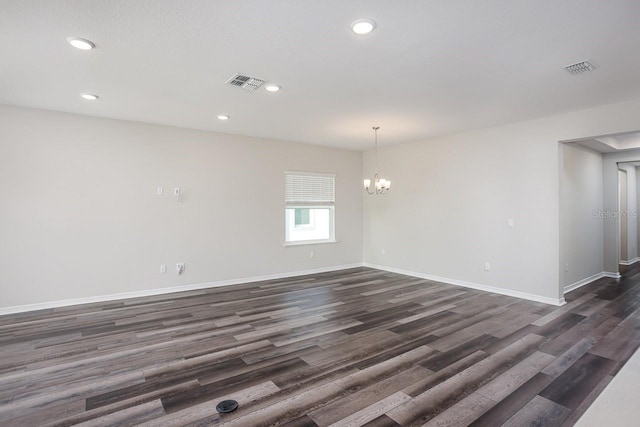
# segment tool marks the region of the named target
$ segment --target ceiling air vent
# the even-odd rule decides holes
[[[595,69],[594,65],[588,61],[582,61],[564,67],[564,69],[570,73],[575,75],[584,73],[589,72]]]
[[[264,84],[265,80],[260,79],[252,77],[238,73],[230,78],[226,83],[230,85],[240,87],[246,90],[253,91],[257,89]]]

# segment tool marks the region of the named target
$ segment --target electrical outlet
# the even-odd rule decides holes
[[[185,263],[177,263],[176,266],[176,271],[178,275],[182,274],[184,272],[185,268]]]
[[[160,273],[165,273],[167,272],[166,267],[166,265],[161,265],[160,268]]]
[[[491,269],[491,264],[489,262],[485,262],[484,269],[486,271],[490,271]]]
[[[164,194],[164,190],[162,186],[158,186],[160,187],[157,187],[157,195],[162,195]]]
[[[567,272],[569,271],[569,264],[567,263],[565,263],[564,271]]]

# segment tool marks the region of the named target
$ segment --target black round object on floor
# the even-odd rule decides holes
[[[226,400],[219,402],[216,407],[216,410],[220,413],[229,413],[237,409],[239,405],[237,401],[233,400]]]

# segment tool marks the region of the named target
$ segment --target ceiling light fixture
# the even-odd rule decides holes
[[[90,101],[98,100],[99,98],[99,96],[94,94],[88,93],[83,93],[80,95],[83,99],[88,100],[92,100]]]
[[[94,48],[95,48],[95,44],[89,40],[80,38],[70,37],[67,40],[72,46],[78,49],[83,50],[90,50]]]
[[[376,25],[375,21],[368,19],[358,19],[351,24],[351,28],[354,33],[361,35],[367,34],[371,32],[375,29]]]
[[[224,121],[228,120],[230,117],[229,115],[221,114],[217,116],[218,119]]]
[[[265,86],[265,90],[266,90],[269,92],[278,92],[281,88],[281,86],[274,84],[269,84]]]
[[[383,178],[379,178],[378,173],[378,151],[377,134],[380,127],[376,126],[371,128],[375,131],[375,173],[373,181],[374,187],[373,191],[371,191],[371,179],[364,179],[364,188],[367,193],[371,195],[376,194],[384,194],[389,191],[391,183],[392,182]]]

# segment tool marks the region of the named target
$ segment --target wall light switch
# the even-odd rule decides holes
[[[489,262],[485,262],[484,269],[485,271],[489,271],[491,270],[491,266]]]
[[[157,187],[157,195],[162,195],[164,194],[164,190],[162,186],[158,186],[160,187]]]
[[[310,251],[310,257],[311,259],[315,258],[315,253],[314,251]]]
[[[167,269],[166,271],[166,265],[161,265],[160,268],[160,273],[166,273]]]
[[[514,220],[511,218],[509,218],[507,222],[509,228],[513,228],[514,226]]]
[[[175,189],[174,187],[174,195],[175,199],[179,202],[182,202],[183,200],[181,193],[181,192],[180,188],[176,187]]]

